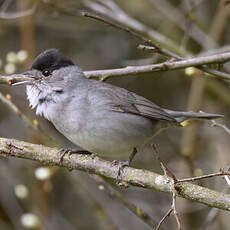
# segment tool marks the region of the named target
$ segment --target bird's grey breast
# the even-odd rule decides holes
[[[51,117],[51,121],[54,125],[59,131],[70,139],[72,140],[73,139],[75,135],[79,135],[86,125],[88,115],[90,112],[90,102],[89,102],[87,94],[88,94],[87,86],[83,87],[77,87],[77,86],[70,92],[65,92],[65,95],[62,100],[58,100],[60,101],[54,106],[54,116]],[[76,141],[72,142],[76,143]]]
[[[81,93],[82,98],[74,98],[70,104],[75,112],[69,115],[73,123],[68,125],[72,131],[68,134],[64,134],[73,142],[88,150],[96,153],[105,154],[130,153],[134,147],[144,142],[145,140],[153,135],[153,121],[145,117],[132,113],[127,113],[118,106],[122,106],[127,98],[128,91],[120,88],[99,82],[89,80],[87,83],[87,92]],[[76,123],[77,123],[78,130],[73,130]],[[130,111],[132,106],[131,103],[126,105],[130,107]]]

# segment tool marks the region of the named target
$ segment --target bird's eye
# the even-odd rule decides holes
[[[48,76],[51,75],[51,71],[49,70],[45,70],[41,73],[46,77]]]

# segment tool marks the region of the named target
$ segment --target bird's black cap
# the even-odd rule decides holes
[[[62,55],[58,49],[49,49],[38,55],[31,67],[31,69],[35,69],[40,71],[49,70],[51,71],[59,69],[63,67],[66,67],[75,64],[69,59],[68,59]]]

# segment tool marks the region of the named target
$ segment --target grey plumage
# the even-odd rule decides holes
[[[165,128],[172,126],[180,126],[180,122],[189,119],[215,119],[223,116],[217,114],[184,112],[174,111],[162,108],[141,96],[127,90],[103,82],[87,79],[80,68],[73,64],[73,62],[61,55],[59,51],[55,49],[51,49],[38,56],[32,66],[32,69],[24,74],[31,77],[31,81],[27,87],[27,95],[31,106],[36,109],[37,114],[42,115],[53,123],[56,128],[65,136],[77,145],[88,151],[104,155],[108,154],[131,153],[134,148],[138,148],[150,140],[158,133]]]
[[[199,112],[199,113],[194,112],[190,112],[174,111],[166,109],[163,110],[172,116],[176,119],[176,121],[180,123],[186,120],[195,119],[216,119],[224,116],[222,116],[222,115],[210,113]]]

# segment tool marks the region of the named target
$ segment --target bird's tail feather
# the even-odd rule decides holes
[[[186,120],[195,119],[215,119],[223,117],[223,115],[217,114],[208,113],[200,112],[188,112],[174,111],[165,109],[165,111],[175,118],[178,122],[182,122]]]

